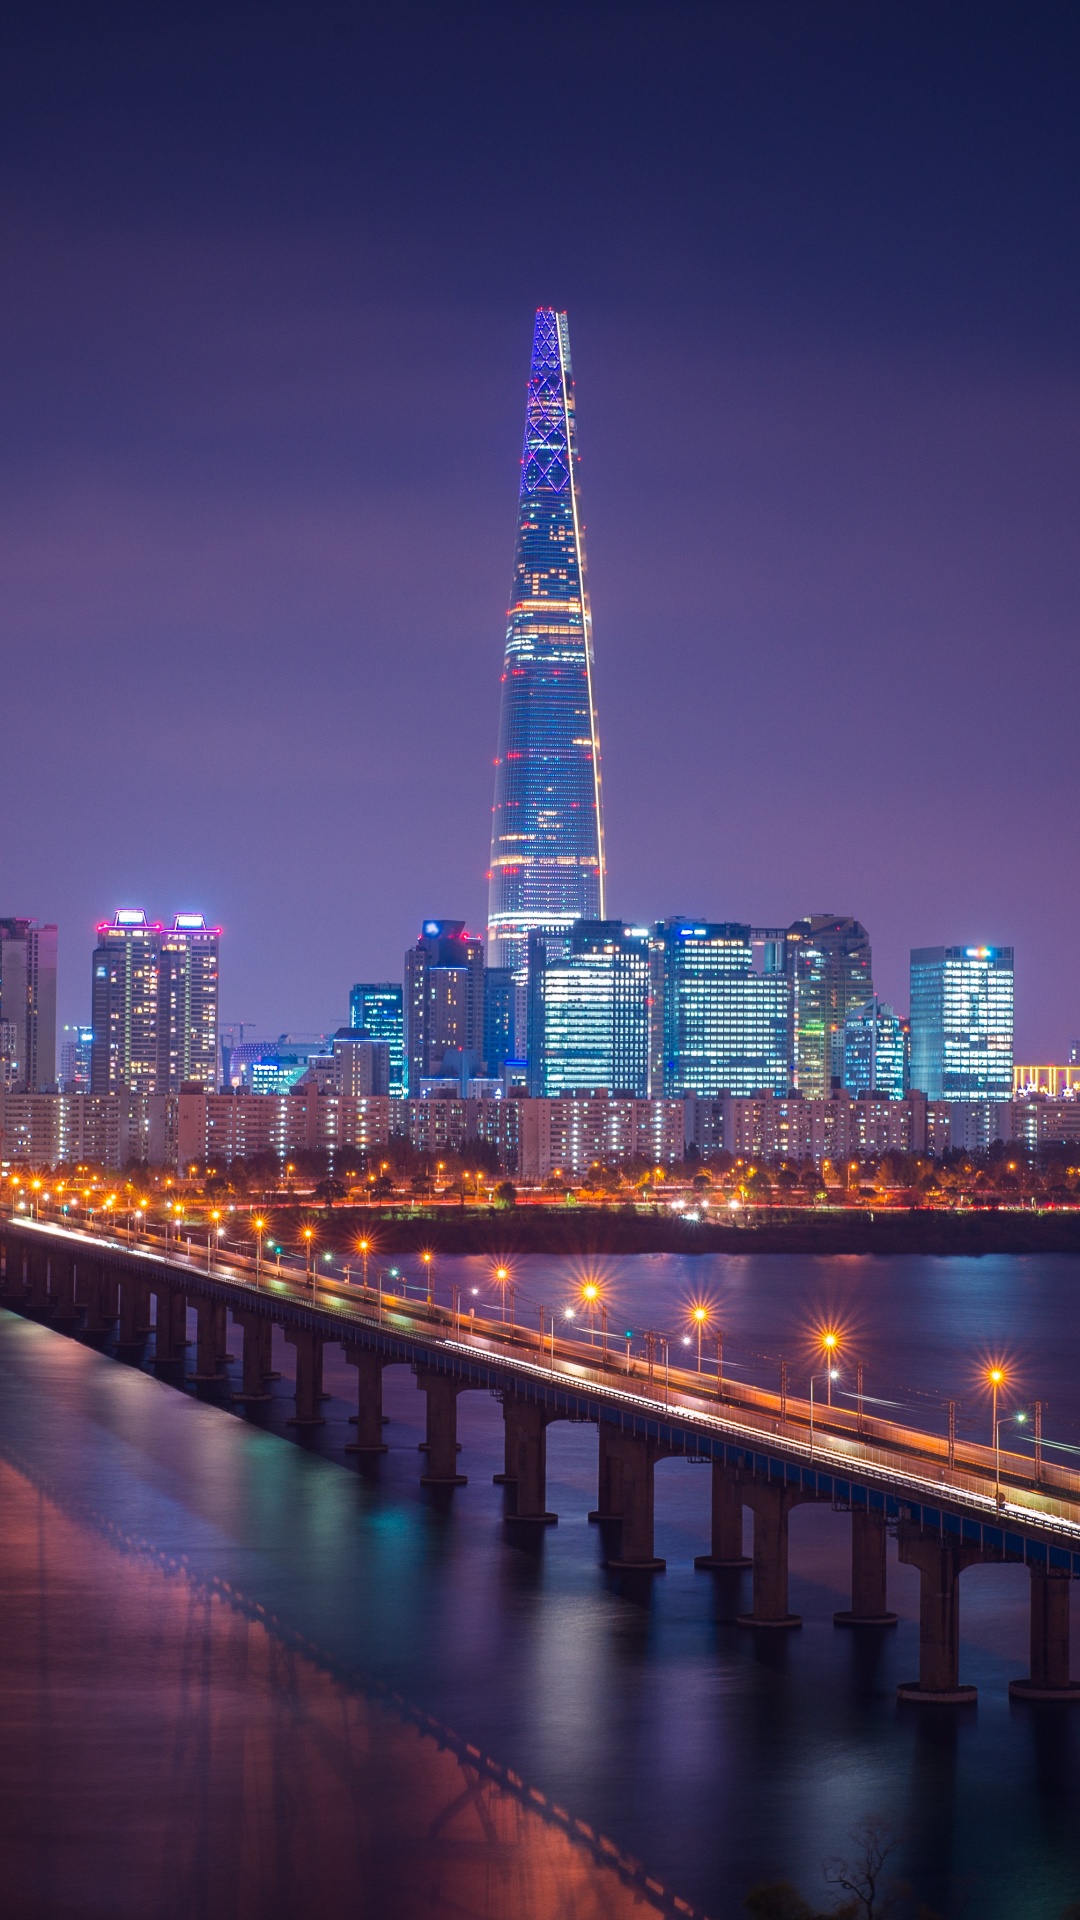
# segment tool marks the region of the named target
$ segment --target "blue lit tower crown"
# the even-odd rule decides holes
[[[598,736],[593,691],[593,650],[580,505],[573,388],[566,314],[542,307],[536,316],[528,394],[513,588],[506,637],[489,880],[488,962],[522,971],[530,931],[563,928],[580,918],[604,918],[604,861]]]

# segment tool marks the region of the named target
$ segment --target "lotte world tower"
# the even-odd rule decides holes
[[[603,919],[605,878],[598,735],[593,690],[593,650],[580,505],[573,385],[566,314],[542,307],[536,315],[529,381],[514,574],[506,637],[489,877],[488,961],[522,974],[531,930],[565,928],[578,918]]]

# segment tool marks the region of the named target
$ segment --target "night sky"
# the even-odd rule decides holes
[[[872,933],[878,989],[905,1011],[911,945],[992,940],[1017,947],[1018,1057],[1060,1058],[1079,1031],[1076,738],[1080,400],[1078,220],[1080,16],[1074,4],[606,4],[146,6],[26,1],[5,9],[0,56],[3,911],[60,922],[62,1019],[87,1019],[92,927],[118,905],[205,911],[224,925],[222,1016],[270,1031],[339,1024],[354,978],[400,977],[402,952],[429,913],[483,920],[498,693],[533,308],[569,309],[593,606],[612,912],[638,921],[676,912],[775,924],[815,910],[857,914]]]

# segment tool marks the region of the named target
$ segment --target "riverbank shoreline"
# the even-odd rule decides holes
[[[477,1209],[336,1209],[321,1216],[320,1241],[346,1255],[365,1239],[378,1254],[406,1254],[423,1250],[449,1255],[534,1253],[567,1256],[586,1254],[696,1254],[903,1255],[1080,1254],[1080,1211],[1044,1213],[927,1210],[865,1211],[793,1214],[771,1211],[768,1217],[737,1225],[706,1220],[689,1221],[669,1212],[646,1214],[625,1209],[577,1206]],[[310,1210],[297,1208],[296,1215],[310,1220]],[[279,1211],[277,1228],[287,1237]]]

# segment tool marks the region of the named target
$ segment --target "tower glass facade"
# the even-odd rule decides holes
[[[385,1041],[389,1048],[390,1073],[389,1090],[391,1096],[400,1098],[405,1096],[403,994],[402,987],[392,982],[367,983],[359,982],[350,989],[350,1024],[352,1028],[364,1030],[373,1041]]]
[[[875,998],[865,1005],[849,1012],[844,1027],[843,1083],[845,1091],[852,1094],[868,1093],[883,1098],[902,1100],[906,1091],[907,1045],[903,1025],[893,1008]]]
[[[488,959],[523,975],[530,931],[566,928],[579,919],[602,919],[604,912],[604,861],[598,736],[594,701],[592,638],[580,504],[573,385],[566,314],[544,307],[536,312],[521,476],[517,544],[506,638],[489,878]]]
[[[911,950],[911,1085],[930,1099],[952,1101],[1006,1101],[1012,1098],[1014,992],[1013,948],[975,946]]]
[[[868,933],[856,919],[820,914],[798,922],[788,930],[788,961],[794,984],[794,1066],[796,1087],[807,1099],[826,1099],[843,1078],[844,1025],[849,1011],[873,999],[872,958]]]
[[[625,927],[622,922],[580,921],[565,934],[533,933],[529,948],[529,1089],[535,1096],[555,1097],[598,1090],[644,1098],[648,1090],[649,988],[649,938],[647,929]]]
[[[673,919],[655,926],[652,944],[651,1037],[650,1090],[654,1095],[692,1093],[709,1098],[723,1093],[744,1096],[766,1091],[785,1095],[789,1087],[792,983],[777,962],[776,946],[766,947],[766,970],[755,970],[751,927]]]

